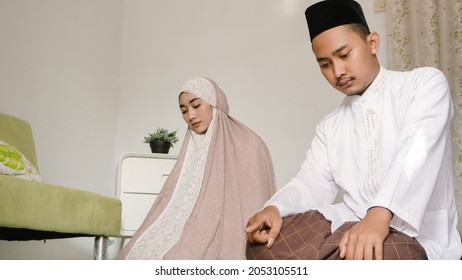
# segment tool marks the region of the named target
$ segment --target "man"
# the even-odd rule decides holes
[[[326,0],[308,7],[305,12],[313,50],[323,75],[331,85],[347,96],[340,106],[318,124],[314,139],[298,174],[266,203],[262,210],[249,219],[246,230],[248,244],[247,258],[263,259],[460,259],[462,252],[462,244],[457,228],[458,219],[454,201],[450,125],[453,112],[450,93],[446,79],[439,70],[429,67],[419,68],[409,72],[395,72],[384,69],[379,63],[377,57],[380,40],[379,34],[370,31],[360,5],[352,0]],[[344,189],[344,203],[332,204],[339,189]]]

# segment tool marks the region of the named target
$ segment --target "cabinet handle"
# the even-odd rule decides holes
[[[168,177],[170,175],[168,174],[162,174],[161,177]]]

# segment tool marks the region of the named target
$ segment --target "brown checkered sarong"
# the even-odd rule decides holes
[[[247,243],[246,255],[248,260],[271,260],[290,259],[294,260],[303,259],[307,260],[340,259],[339,255],[340,251],[337,245],[345,232],[358,222],[346,222],[333,233],[331,233],[331,222],[326,219],[322,214],[314,210],[292,216],[284,217],[281,232],[272,247],[268,249],[265,244],[261,244]],[[423,260],[427,259],[426,253],[421,245],[415,239],[393,229],[390,229],[390,233],[384,242],[384,259],[389,260]]]

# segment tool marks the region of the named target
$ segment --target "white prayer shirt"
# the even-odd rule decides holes
[[[326,117],[318,124],[314,139],[298,174],[274,195],[264,206],[273,205],[277,207],[283,217],[316,209],[332,222],[332,233],[346,221],[358,221],[364,218],[368,209],[377,206],[387,208],[394,214],[390,227],[417,239],[424,248],[429,259],[460,259],[462,252],[461,238],[457,230],[458,220],[454,197],[450,130],[453,110],[450,92],[447,81],[442,72],[435,68],[425,67],[406,72],[389,71],[381,67],[380,73],[362,96],[347,96],[338,108]],[[344,201],[337,204],[332,204],[339,189],[344,189]]]

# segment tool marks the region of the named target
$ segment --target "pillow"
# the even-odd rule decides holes
[[[40,182],[44,182],[43,181],[36,167],[31,164],[27,158],[13,146],[5,142],[0,140],[0,175],[5,175],[14,176],[18,178],[33,180]]]

